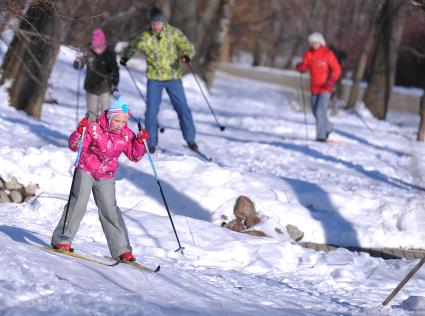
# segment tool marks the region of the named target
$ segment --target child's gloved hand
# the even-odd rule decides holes
[[[139,132],[137,136],[137,141],[142,144],[143,144],[143,142],[148,140],[150,136],[150,134],[145,130],[143,130]]]
[[[87,127],[89,123],[89,121],[87,117],[84,117],[79,123],[77,129],[76,128],[77,133],[82,134],[84,128],[88,128]]]

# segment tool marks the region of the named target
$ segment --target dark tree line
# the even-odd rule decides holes
[[[148,18],[150,10],[156,5],[161,7],[168,17],[171,23],[181,28],[198,48],[198,52],[194,61],[194,68],[206,82],[208,87],[212,86],[214,74],[221,57],[221,52],[226,40],[235,0],[216,0],[192,1],[196,6],[188,5],[188,1],[177,0],[153,1],[124,1],[104,0],[92,1],[72,0],[54,1],[3,1],[4,11],[0,26],[4,29],[13,18],[20,21],[19,26],[14,28],[14,37],[10,45],[1,67],[2,73],[0,84],[10,81],[9,92],[12,106],[24,111],[35,118],[40,118],[48,81],[59,50],[60,45],[68,45],[77,49],[87,47],[91,31],[96,27],[101,27],[106,31],[110,45],[114,46],[118,41],[129,41],[135,38],[142,30],[148,26]],[[201,27],[197,28],[198,22],[201,22]]]
[[[402,0],[264,0],[103,0],[92,1],[72,0],[60,0],[1,1],[0,32],[11,27],[15,34],[1,67],[0,85],[10,81],[9,90],[11,105],[35,117],[40,117],[48,80],[61,45],[67,45],[76,49],[87,47],[93,27],[102,27],[105,31],[110,45],[114,46],[117,42],[133,40],[147,25],[149,13],[153,6],[159,6],[169,19],[170,23],[180,28],[196,46],[197,54],[192,63],[193,68],[206,82],[209,89],[212,85],[218,62],[235,60],[242,54],[251,54],[253,65],[292,68],[296,58],[307,48],[307,35],[316,30],[325,34],[329,44],[348,53],[343,70],[353,73],[353,86],[347,105],[352,107],[360,98],[359,82],[366,78],[370,82],[362,99],[374,115],[385,120],[389,98],[398,73],[396,69],[404,69],[407,61],[424,60],[425,52],[421,44],[416,45],[411,43],[423,42],[423,20],[414,20],[417,10],[412,4],[424,8],[423,0],[408,1]],[[404,25],[412,25],[413,21],[419,25],[403,35]],[[416,59],[403,57],[413,55]],[[416,80],[424,80],[422,75]]]
[[[374,116],[380,119],[385,119],[387,113],[389,100],[391,96],[391,92],[395,82],[395,78],[397,58],[407,12],[407,8],[405,0],[386,0],[381,8],[380,13],[376,22],[376,46],[371,61],[371,68],[368,85],[363,99],[366,105],[371,111]]]
[[[231,47],[233,59],[249,54],[252,58],[252,65],[271,66],[292,69],[297,59],[307,48],[307,36],[314,31],[323,32],[329,45],[336,51],[343,51],[347,56],[343,64],[343,73],[352,73],[353,85],[346,107],[353,107],[361,98],[375,116],[380,119],[385,119],[392,88],[394,83],[419,87],[425,86],[425,78],[422,74],[425,69],[425,50],[423,44],[425,37],[425,22],[422,12],[418,11],[408,0],[289,0],[285,1],[273,0],[265,1],[239,0],[235,6],[239,9],[234,12],[230,35]],[[362,97],[359,83],[365,79],[370,84]],[[424,8],[422,1],[411,1]]]

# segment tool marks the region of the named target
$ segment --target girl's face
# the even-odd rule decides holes
[[[93,48],[92,48],[94,52],[98,55],[101,55],[106,49],[106,47],[95,47]]]
[[[112,117],[110,121],[110,128],[115,131],[119,131],[124,127],[127,122],[128,118],[127,115],[126,115],[122,113],[118,113],[113,116]]]
[[[312,41],[311,46],[314,50],[318,50],[321,46],[321,43],[317,42],[313,42]]]

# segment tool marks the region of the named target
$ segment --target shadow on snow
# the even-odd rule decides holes
[[[201,220],[210,221],[211,219],[211,215],[209,211],[203,208],[200,204],[183,193],[183,187],[179,190],[174,188],[171,184],[161,179],[160,182],[168,205],[171,212],[178,215],[186,216]],[[120,167],[123,177],[130,181],[149,195],[156,200],[159,204],[163,205],[163,200],[160,193],[158,185],[154,176],[127,165],[122,165]],[[164,207],[164,213],[165,211],[165,205]]]

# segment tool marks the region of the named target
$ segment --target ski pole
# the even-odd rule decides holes
[[[415,266],[405,277],[399,284],[390,294],[385,300],[383,303],[384,306],[386,306],[396,295],[405,285],[410,279],[422,266],[425,262],[425,258],[422,258]]]
[[[80,81],[81,73],[81,69],[78,70],[77,83],[77,99],[76,116],[76,125],[78,124],[79,114],[79,107],[80,91]]]
[[[131,71],[130,70],[127,65],[123,66],[125,67],[131,78],[140,96],[146,105],[146,100],[136,81]]]
[[[148,149],[147,145],[146,140],[143,139],[143,141],[148,158],[154,174],[154,176],[156,180],[159,187],[162,198],[164,204],[170,220],[179,248],[174,251],[176,252],[180,251],[184,256],[183,250],[185,248],[181,246],[177,233],[168,205],[166,201],[164,193],[153,161]],[[138,125],[139,132],[143,130],[142,126],[141,121],[139,118]]]
[[[186,63],[192,73],[199,88],[210,110],[220,130],[220,131],[224,131],[226,127],[225,126],[220,124],[213,109],[212,108],[197,78],[192,68],[189,63]]]
[[[78,163],[81,155],[86,128],[87,127],[83,127],[83,130],[80,138],[80,142],[78,151],[76,159],[74,163],[74,172],[69,195],[65,213],[65,217],[62,229],[62,233],[61,235],[63,238],[64,234],[65,226],[67,220],[69,209],[70,202],[72,191],[74,185]],[[89,115],[88,111],[85,116],[88,120]]]
[[[301,72],[299,77],[300,79],[300,84],[302,99],[304,114],[304,119],[306,135],[306,140],[308,143],[308,132],[307,119],[307,115],[305,99],[303,83],[302,75]]]
[[[135,86],[140,96],[144,102],[147,108],[147,103],[145,98],[136,81],[132,73],[128,67],[129,66],[125,65],[124,66],[129,74],[131,79],[132,79],[133,83]],[[163,133],[165,129],[164,127],[160,126],[159,125],[159,129],[161,133]]]
[[[366,128],[369,129],[370,132],[375,136],[376,136],[373,130],[366,122],[361,115],[354,110],[353,112],[361,121]]]

